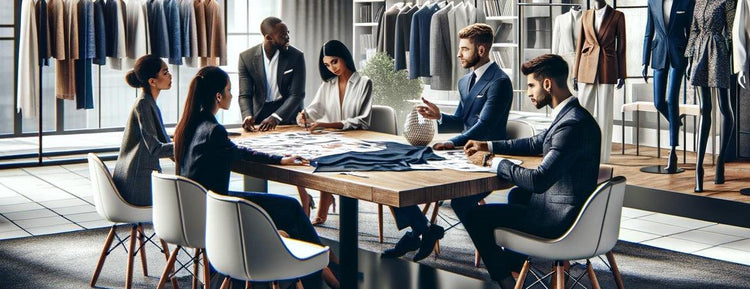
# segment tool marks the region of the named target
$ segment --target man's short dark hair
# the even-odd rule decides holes
[[[264,36],[269,34],[273,32],[276,25],[282,22],[282,20],[276,17],[267,17],[261,22],[260,29],[262,35]]]
[[[489,49],[493,43],[494,33],[492,27],[486,24],[482,23],[475,23],[463,28],[459,31],[458,35],[460,39],[468,39],[472,44],[477,45],[485,45]]]
[[[560,87],[567,87],[567,79],[569,71],[567,62],[560,56],[555,54],[544,54],[522,64],[521,70],[524,75],[528,75],[533,74],[535,80],[540,81],[546,78],[552,79]]]

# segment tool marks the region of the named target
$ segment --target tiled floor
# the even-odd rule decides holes
[[[104,227],[111,225],[97,214],[93,204],[87,164],[70,165],[0,170],[0,239],[16,238]],[[622,240],[733,262],[750,266],[750,228],[743,228],[639,210],[623,208],[620,238]],[[272,191],[297,196],[294,187],[271,182]],[[243,180],[237,175],[233,175],[230,184],[230,189],[241,190]],[[162,164],[165,172],[174,172],[173,163],[165,160]],[[502,196],[497,196],[491,201],[502,201]],[[107,162],[108,167],[113,168],[115,162]]]

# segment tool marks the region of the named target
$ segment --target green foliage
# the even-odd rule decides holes
[[[409,79],[407,71],[405,70],[394,71],[394,60],[384,52],[378,52],[368,61],[362,73],[370,78],[373,83],[373,103],[376,104],[392,106],[399,113],[412,106],[405,100],[414,99],[419,99],[423,88],[422,82],[418,79]]]

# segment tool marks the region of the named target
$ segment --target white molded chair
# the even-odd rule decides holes
[[[555,239],[548,239],[507,228],[495,228],[495,240],[498,245],[506,249],[529,256],[523,266],[516,284],[516,289],[523,288],[524,282],[530,268],[530,259],[555,260],[554,272],[556,288],[561,289],[565,288],[563,261],[586,259],[587,272],[594,288],[600,288],[589,259],[604,254],[608,257],[618,288],[624,288],[620,274],[613,255],[611,251],[618,239],[622,207],[626,183],[626,178],[618,176],[600,185],[584,204],[580,213],[570,229],[560,237]]]
[[[140,252],[144,277],[148,275],[145,247],[145,241],[152,242],[153,235],[146,237],[143,228],[142,224],[152,222],[152,206],[134,206],[125,201],[121,196],[113,181],[111,174],[100,158],[92,153],[88,153],[88,160],[90,176],[93,192],[93,199],[98,214],[107,220],[114,223],[110,229],[99,259],[93,276],[90,285],[94,287],[107,257],[111,252],[129,238],[127,274],[125,288],[131,288],[133,271],[134,256]],[[129,237],[122,238],[116,233],[117,223],[130,225],[130,233]],[[167,259],[169,258],[166,245],[162,240],[162,251]],[[119,242],[113,246],[111,245],[116,235]],[[139,240],[139,246],[136,250],[135,240]]]
[[[388,106],[378,105],[372,105],[371,112],[371,120],[369,130],[379,132],[397,135],[397,124],[396,113],[394,109]]]
[[[230,277],[241,280],[263,282],[293,279],[308,275],[326,267],[329,261],[329,247],[319,245],[284,237],[280,235],[274,223],[265,211],[255,204],[240,198],[222,195],[209,191],[206,202],[206,252],[214,268],[219,272],[227,276],[222,285],[222,289],[228,288]],[[297,286],[302,286],[298,281]]]
[[[518,139],[531,137],[536,135],[536,130],[532,124],[525,121],[519,120],[512,120],[508,119],[506,126],[506,139]]]
[[[172,252],[159,281],[157,288],[162,289],[168,280],[174,276],[174,266],[179,252],[185,248],[194,248],[194,253],[191,257],[193,264],[193,288],[197,287],[198,265],[202,254],[203,258],[203,281],[205,289],[209,289],[210,283],[208,260],[205,256],[206,190],[199,184],[185,177],[163,174],[153,171],[152,176],[153,224],[155,233],[163,240],[177,246]]]

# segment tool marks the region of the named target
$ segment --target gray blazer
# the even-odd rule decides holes
[[[508,203],[523,204],[527,206],[525,216],[519,216],[519,222],[524,224],[525,232],[550,238],[559,237],[570,227],[586,200],[596,190],[600,157],[597,152],[601,144],[601,134],[595,119],[573,98],[561,111],[548,130],[530,138],[509,140],[492,142],[493,153],[516,155],[543,155],[542,163],[535,169],[524,168],[507,160],[500,161],[497,172],[499,178],[513,182],[518,187],[512,188]]]
[[[282,124],[294,124],[296,120],[295,116],[302,108],[305,96],[305,65],[303,52],[290,45],[287,50],[279,49],[279,55],[277,73],[277,80],[279,91],[282,96],[283,104],[275,111],[282,119]],[[239,59],[239,103],[243,119],[251,115],[256,118],[265,104],[266,96],[266,80],[262,49],[262,43],[241,53]],[[263,120],[255,120],[258,122]]]
[[[452,63],[451,59],[455,58],[452,54],[451,43],[459,40],[451,35],[450,30],[449,18],[448,14],[453,8],[453,3],[450,3],[433,15],[430,25],[430,33],[429,37],[430,41],[430,74],[432,75],[430,88],[434,90],[451,90],[455,87],[452,80],[453,76]]]
[[[173,157],[173,145],[165,131],[159,108],[151,95],[145,93],[137,98],[127,122],[113,176],[115,184],[123,198],[133,205],[148,206],[152,205],[151,184],[151,172],[155,170],[161,172],[161,168],[159,164],[159,158]]]

